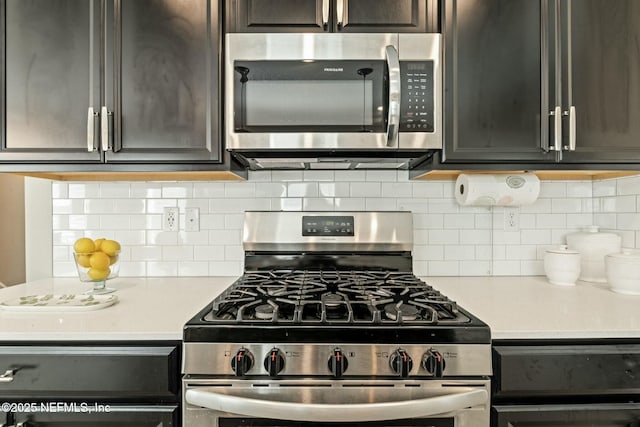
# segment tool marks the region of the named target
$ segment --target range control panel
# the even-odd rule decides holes
[[[302,236],[354,236],[354,216],[303,216],[302,221]]]
[[[400,63],[401,85],[400,128],[398,129],[403,132],[434,132],[434,65],[433,61],[403,61]]]

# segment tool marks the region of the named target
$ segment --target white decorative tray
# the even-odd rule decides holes
[[[45,294],[41,295],[29,295],[1,302],[0,309],[14,311],[88,311],[101,309],[116,303],[118,299],[116,295],[95,295],[73,294]]]

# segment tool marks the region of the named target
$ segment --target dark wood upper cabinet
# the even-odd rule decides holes
[[[0,0],[2,34],[6,41],[1,58],[4,71],[1,86],[6,103],[2,104],[3,129],[0,162],[47,163],[220,163],[222,156],[219,129],[220,82],[219,73],[220,54],[219,11],[217,0],[191,0],[184,2],[159,0]]]
[[[563,2],[561,11],[565,24],[562,29],[562,46],[567,57],[563,67],[564,85],[562,108],[567,113],[571,106],[575,106],[575,151],[565,151],[564,162],[640,162],[640,49],[638,44],[640,39],[640,3],[636,0],[618,0],[614,2],[603,0],[581,0],[568,3]],[[564,114],[563,145],[569,145],[568,115]]]
[[[2,34],[4,41],[1,52],[2,70],[2,102],[0,106],[2,122],[2,140],[0,148],[0,161],[31,162],[80,161],[99,162],[102,156],[98,150],[89,153],[88,119],[90,106],[98,112],[100,105],[100,49],[99,0],[5,0],[0,3]]]
[[[553,169],[558,164],[599,165],[606,168],[606,164],[636,164],[640,162],[640,86],[640,51],[636,43],[640,36],[640,1],[570,0],[443,0],[442,16],[445,50],[445,138],[441,161],[450,164],[463,163],[503,165],[536,164],[541,169]]]
[[[424,32],[437,31],[436,0],[227,0],[227,32],[402,32]]]
[[[114,77],[106,80],[106,106],[113,106],[114,114],[112,149],[106,153],[106,162],[156,162],[217,161],[222,157],[218,134],[220,93],[218,45],[218,12],[215,1],[197,0],[176,3],[172,0],[121,0],[115,10],[116,33],[114,63],[107,63],[107,70],[114,70]]]
[[[544,13],[540,2],[528,0],[448,0],[444,3],[443,18],[445,73],[444,83],[445,89],[445,134],[443,161],[473,163],[491,162],[544,161],[550,156],[541,149],[548,127],[546,115],[547,105],[542,95],[545,90],[542,71],[545,52],[541,40],[542,21]]]

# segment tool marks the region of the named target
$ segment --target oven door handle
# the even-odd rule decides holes
[[[397,50],[394,46],[390,45],[385,48],[385,54],[389,72],[389,92],[388,96],[389,100],[388,111],[387,143],[387,147],[398,147],[398,136],[400,115],[401,84],[399,55]]]
[[[449,394],[397,401],[364,403],[324,404],[302,403],[250,398],[220,393],[211,390],[187,389],[184,400],[189,404],[213,410],[254,418],[270,418],[297,421],[322,422],[359,422],[414,418],[424,418],[447,413],[455,412],[478,405],[486,405],[490,399],[486,390],[468,387],[456,387],[456,391]],[[344,400],[348,400],[347,394]]]

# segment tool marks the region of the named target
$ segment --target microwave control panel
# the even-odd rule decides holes
[[[403,132],[434,132],[434,65],[433,61],[400,61],[401,90],[400,121],[399,130]]]

